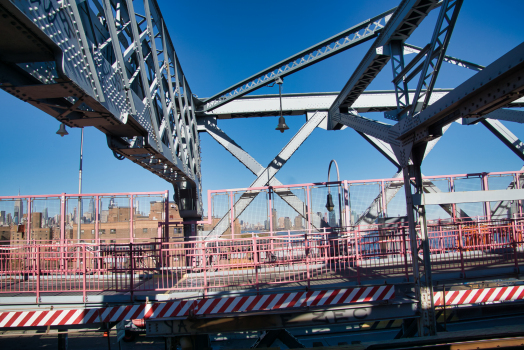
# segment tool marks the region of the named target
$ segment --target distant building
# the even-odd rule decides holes
[[[18,198],[19,199],[15,199],[14,208],[14,217],[13,219],[15,224],[17,225],[22,224],[23,211],[23,203],[22,199]]]
[[[334,209],[333,211],[332,211],[328,213],[329,219],[329,226],[332,227],[338,227],[338,224],[336,214]]]
[[[285,227],[285,217],[282,217],[278,218],[278,224],[277,228],[280,229],[284,229]]]
[[[295,230],[299,230],[304,229],[303,223],[303,219],[302,216],[298,215],[294,218],[294,228]]]
[[[284,220],[284,229],[286,230],[290,230],[292,228],[291,221],[289,217],[285,217]]]
[[[96,243],[96,234],[98,232],[100,243],[128,243],[131,237],[145,241],[157,240],[162,235],[166,235],[160,230],[159,221],[165,220],[165,206],[163,202],[151,202],[149,215],[139,214],[135,211],[132,217],[130,207],[118,207],[115,202],[106,210],[102,211],[100,216],[101,220],[96,224],[96,213],[86,212],[82,218],[80,230],[80,239],[82,243]],[[30,227],[27,225],[28,220],[27,215],[20,216],[22,207],[21,203],[17,208],[17,220],[26,224],[14,224],[11,219],[11,213],[0,213],[5,223],[0,228],[0,244],[9,244],[14,245],[25,244],[29,241],[37,241],[41,243],[49,243],[60,240],[61,229],[60,231],[61,217],[59,213],[49,219],[47,208],[40,212],[32,212],[30,218]],[[71,242],[76,242],[78,224],[73,220],[77,208],[73,208],[73,214],[69,213],[65,219],[65,239]],[[183,221],[174,203],[169,203],[169,221],[180,222]],[[183,238],[182,228],[172,226],[167,234],[170,240],[179,240]]]

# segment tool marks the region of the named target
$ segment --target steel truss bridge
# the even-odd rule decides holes
[[[524,159],[521,141],[501,124],[500,120],[523,123],[523,112],[505,108],[522,106],[524,44],[517,46],[486,67],[447,55],[446,51],[462,4],[461,0],[403,0],[397,7],[363,22],[294,55],[206,99],[195,97],[182,70],[160,9],[155,0],[135,1],[130,0],[44,1],[1,0],[0,5],[0,27],[5,34],[0,40],[0,88],[14,96],[37,107],[71,128],[93,126],[107,135],[108,145],[117,157],[129,159],[173,184],[181,216],[188,222],[201,219],[202,207],[199,132],[207,132],[257,176],[249,188],[273,187],[275,193],[316,231],[322,231],[322,223],[312,218],[306,200],[281,186],[275,175],[317,126],[332,131],[352,127],[398,168],[394,178],[402,179],[402,186],[392,184],[377,195],[374,206],[386,203],[403,187],[406,207],[406,244],[410,247],[409,270],[415,293],[414,299],[421,314],[417,324],[419,335],[435,334],[431,236],[426,215],[426,206],[438,205],[452,212],[451,218],[466,217],[467,213],[453,205],[465,199],[459,194],[442,194],[438,187],[423,180],[420,168],[423,160],[454,120],[466,125],[482,123],[520,158]],[[341,91],[336,93],[287,94],[281,97],[248,95],[260,88],[334,55],[368,41],[372,42],[370,48]],[[267,167],[261,165],[218,127],[218,119],[275,115],[287,115],[306,114],[308,120]],[[234,223],[257,199],[257,192],[247,191],[235,198],[203,240],[213,242],[234,231]],[[453,89],[436,89],[436,79],[443,63],[452,64],[477,71],[475,75]],[[438,16],[431,39],[425,47],[416,47],[407,42],[410,36],[431,11],[438,11]],[[382,69],[389,64],[392,68],[393,91],[365,91]],[[515,184],[508,197],[499,193],[477,194],[476,201],[501,203],[522,199]],[[364,216],[355,219],[375,225],[381,213],[371,204]],[[360,114],[371,111],[382,111],[391,124],[369,119]],[[195,225],[185,224],[187,244],[196,236]],[[341,228],[352,225],[350,212]],[[208,261],[197,254],[192,263]],[[513,229],[514,242],[519,241]]]

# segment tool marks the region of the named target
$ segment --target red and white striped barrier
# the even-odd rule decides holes
[[[524,286],[510,286],[508,287],[503,287],[467,290],[449,291],[445,292],[445,305],[455,305],[470,304],[490,302],[500,302],[518,300],[524,299]],[[444,301],[443,292],[434,292],[434,306],[444,306]]]
[[[323,291],[317,291],[286,293],[252,296],[175,301],[162,303],[140,304],[91,309],[59,310],[52,310],[17,312],[0,312],[0,328],[72,325],[106,322],[114,322],[132,319],[154,319],[176,317],[182,317],[190,315],[210,315],[244,313],[264,311],[272,311],[288,309],[298,309],[308,307],[316,307],[385,300],[389,300],[395,298],[394,286],[387,286],[364,287]]]

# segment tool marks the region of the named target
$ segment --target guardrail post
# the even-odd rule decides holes
[[[259,261],[256,237],[252,237],[253,247],[253,258],[254,262],[255,274],[256,279],[255,279],[257,294],[258,296],[259,288]]]
[[[402,228],[402,244],[404,260],[406,280],[406,282],[409,282],[409,272],[408,265],[407,252],[406,239],[406,235],[405,228]]]
[[[461,265],[461,268],[462,278],[465,278],[464,258],[463,255],[463,246],[462,229],[462,225],[460,224],[458,224],[459,228],[459,237],[458,241]]]
[[[306,186],[306,198],[307,196],[306,205],[306,209],[307,227],[307,232],[311,232],[311,214],[310,195],[310,185]],[[270,217],[271,217],[270,222],[271,224],[272,216],[272,212],[270,207]]]
[[[133,211],[134,213],[133,200],[133,195],[131,194],[129,199],[130,207],[129,229],[130,231],[129,235],[130,243],[133,243],[134,241],[134,218]]]
[[[307,280],[307,290],[310,290],[310,277],[309,258],[309,244],[308,235],[309,234],[305,233],[305,254],[306,262]]]
[[[207,276],[206,272],[207,268],[206,243],[204,242],[203,241],[201,250],[202,258],[202,263],[204,278],[204,288],[203,292],[204,294],[204,298],[206,297],[207,293]]]
[[[354,231],[355,249],[355,259],[356,263],[357,279],[357,284],[360,285],[360,249],[359,245],[360,237],[360,226],[358,226],[356,231]]]
[[[31,217],[32,213],[31,200],[30,198],[27,198],[27,208],[28,206],[27,213],[26,233],[26,238],[27,244],[30,244],[31,239],[32,227]],[[21,220],[20,218],[20,222],[21,224]]]
[[[134,282],[134,260],[133,247],[133,243],[129,243],[129,247],[130,265],[130,287],[129,287],[131,299],[130,301],[133,302]]]
[[[234,194],[231,190],[229,193],[230,205],[230,227],[231,239],[232,239],[236,238],[233,236],[235,235],[234,228],[235,215],[234,208],[234,200],[233,198]]]
[[[483,191],[487,191],[489,190],[489,186],[487,174],[486,173],[482,173],[482,189]],[[488,221],[491,221],[491,212],[490,203],[491,202],[487,201],[485,202],[484,203],[484,208],[486,215]]]
[[[455,178],[451,177],[449,179],[449,192],[455,192],[454,179]],[[453,203],[452,206],[452,222],[455,223],[457,218],[456,215],[456,203]]]
[[[86,251],[86,247],[84,244],[82,247],[82,252],[83,260],[82,258],[83,268],[83,302],[86,303],[87,301],[86,288],[87,290],[86,281],[87,268]]]
[[[100,207],[99,209],[100,200],[99,196],[95,196],[96,199],[95,204],[95,213],[96,211],[94,228],[95,230],[95,241],[98,247],[100,247],[99,229],[100,213]]]
[[[39,303],[40,301],[40,247],[39,244],[36,248],[36,294],[36,303]]]
[[[61,251],[60,258],[61,256],[60,262],[61,268],[62,270],[67,267],[67,261],[65,260],[66,256],[65,245],[66,241],[65,218],[65,209],[66,197],[64,192],[61,197],[60,220],[60,253]]]
[[[512,226],[512,243],[514,256],[515,266],[515,273],[519,273],[518,257],[517,250],[517,234],[516,223],[516,219],[512,219],[514,220],[511,220]]]

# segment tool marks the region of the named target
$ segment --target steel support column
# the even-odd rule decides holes
[[[425,208],[423,205],[414,206],[413,195],[423,195],[423,182],[420,166],[422,162],[427,143],[420,144],[414,147],[412,139],[411,142],[402,144],[393,148],[399,162],[402,166],[406,199],[407,213],[409,224],[409,233],[412,258],[412,266],[416,297],[418,301],[418,308],[421,316],[418,321],[418,336],[436,335],[436,323],[434,309],[433,290],[431,274],[431,266],[429,244],[426,221]],[[409,159],[413,160],[410,166]],[[414,188],[414,193],[412,193],[412,185]],[[415,182],[410,181],[413,177]]]

